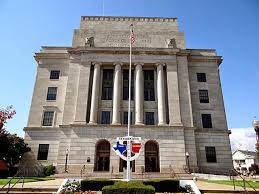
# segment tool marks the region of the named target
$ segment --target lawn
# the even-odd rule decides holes
[[[233,187],[233,181],[231,180],[209,180],[206,182],[212,183],[223,184],[228,185],[232,185]],[[259,180],[258,180],[255,182],[251,180],[245,182],[248,182],[249,184],[246,183],[246,187],[250,187],[250,185],[255,188],[259,188]],[[242,185],[243,187],[243,181],[241,180],[235,180],[235,184],[236,186],[240,186]]]
[[[24,180],[24,183],[29,182],[35,182],[40,181],[53,180],[53,178],[48,178],[32,177],[26,177]],[[7,183],[11,178],[8,178],[4,179],[0,179],[0,185],[3,185]],[[19,178],[14,178],[13,180],[12,178],[11,184],[15,183]],[[19,182],[20,183],[22,183],[23,182],[22,178]]]

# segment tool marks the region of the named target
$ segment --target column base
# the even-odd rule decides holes
[[[178,123],[175,122],[173,123],[168,124],[171,126],[183,126],[183,124],[182,123]]]
[[[168,126],[168,124],[164,123],[158,123],[158,126]]]
[[[121,123],[117,122],[113,122],[115,123],[111,123],[111,125],[121,125]]]
[[[136,122],[135,125],[143,126],[144,124],[145,123]]]
[[[97,122],[90,121],[88,124],[89,125],[97,125]]]

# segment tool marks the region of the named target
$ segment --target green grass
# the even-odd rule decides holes
[[[33,177],[29,177],[28,179],[28,177],[24,179],[24,183],[29,182],[35,182],[40,181],[53,180],[53,178],[47,178]],[[11,178],[7,178],[5,179],[0,179],[0,185],[5,185]],[[19,178],[15,178],[13,179],[12,179],[11,184],[15,183]],[[20,183],[22,183],[23,182],[22,178],[19,182]]]
[[[233,186],[233,181],[231,180],[210,180],[206,181],[209,183],[213,183],[222,184],[229,185]],[[259,188],[259,180],[255,182],[254,182],[251,180],[247,181],[249,180],[245,181],[249,183],[248,185],[246,182],[246,187],[250,187],[250,185],[255,188]],[[236,186],[240,186],[242,185],[243,187],[243,181],[241,180],[235,180],[235,184]]]

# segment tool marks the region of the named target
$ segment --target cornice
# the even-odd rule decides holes
[[[194,55],[196,56],[189,55],[188,57],[188,61],[191,62],[213,62],[217,63],[218,66],[222,63],[223,59],[222,60],[222,56],[204,56]]]
[[[44,59],[69,59],[69,54],[67,53],[35,53],[35,56],[34,57],[37,62],[39,62],[39,60]]]
[[[177,18],[176,17],[172,18],[166,17],[134,17],[116,16],[82,16],[81,19],[81,21],[133,21],[142,22],[140,21],[147,22],[176,22],[177,20]]]

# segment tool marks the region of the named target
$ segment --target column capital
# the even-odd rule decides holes
[[[166,64],[162,62],[157,63],[156,64],[155,63],[156,67],[161,66],[159,65],[165,66]]]
[[[135,65],[133,66],[140,66],[138,65],[143,66],[144,66],[144,63],[137,62],[133,64]]]
[[[124,64],[121,62],[114,62],[113,65],[115,66],[119,65],[122,66]]]
[[[103,64],[100,62],[92,62],[92,64],[98,66],[98,65],[101,66]]]

